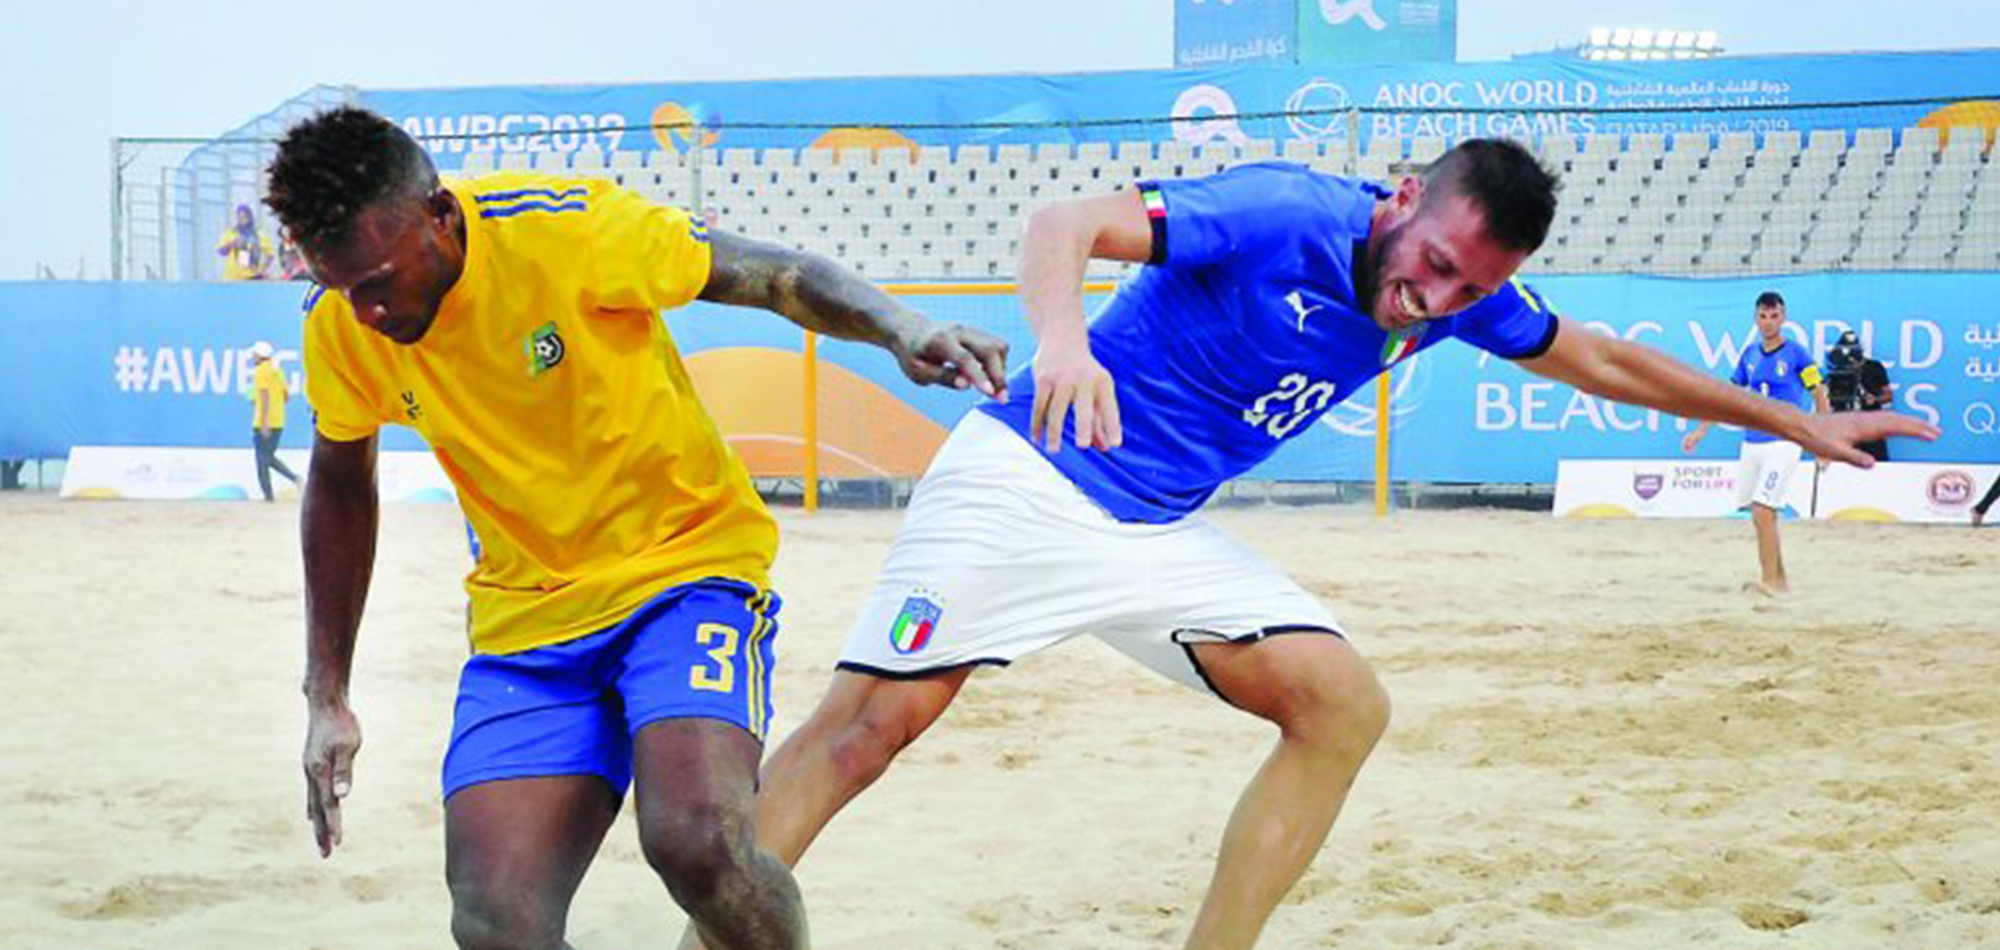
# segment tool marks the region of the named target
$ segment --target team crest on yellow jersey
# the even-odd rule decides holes
[[[538,377],[558,366],[565,356],[565,345],[557,330],[555,322],[551,321],[535,331],[527,342],[526,351],[529,358],[531,377]]]

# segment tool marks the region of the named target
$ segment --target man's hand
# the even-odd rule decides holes
[[[908,338],[898,339],[892,349],[905,375],[917,383],[927,385],[947,385],[960,389],[971,387],[1004,403],[1006,396],[1006,360],[1008,345],[1005,341],[984,332],[957,324],[929,323]]]
[[[316,842],[323,859],[342,841],[340,802],[351,790],[353,762],[361,742],[358,720],[344,703],[337,705],[312,704],[303,756],[303,766],[307,787],[307,815],[313,826]]]
[[[1704,430],[1699,428],[1686,434],[1681,443],[1682,451],[1686,454],[1692,454],[1704,437]]]
[[[1893,412],[1856,412],[1809,416],[1797,441],[1808,451],[1826,461],[1847,463],[1862,468],[1872,468],[1876,461],[1871,455],[1857,448],[1858,444],[1893,437],[1910,437],[1933,441],[1941,434],[1937,427],[1911,416]]]
[[[1033,364],[1035,391],[1030,423],[1030,441],[1044,444],[1050,454],[1060,451],[1065,418],[1073,408],[1075,415],[1074,436],[1077,447],[1110,450],[1122,445],[1122,427],[1113,378],[1084,345],[1042,347]]]

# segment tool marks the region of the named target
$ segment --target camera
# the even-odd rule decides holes
[[[1834,412],[1859,411],[1862,407],[1862,373],[1866,359],[1856,333],[1850,330],[1842,333],[1838,341],[1828,352],[1826,358],[1826,382],[1830,406]]]

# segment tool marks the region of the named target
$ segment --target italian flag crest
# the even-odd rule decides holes
[[[942,614],[942,606],[936,594],[928,590],[918,589],[907,598],[893,623],[889,636],[891,646],[900,654],[910,654],[922,650],[929,642]]]
[[[1385,341],[1381,354],[1381,366],[1390,367],[1416,352],[1427,328],[1426,324],[1418,324],[1413,326],[1391,331]]]

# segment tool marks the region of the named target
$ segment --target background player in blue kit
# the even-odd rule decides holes
[[[1517,144],[1469,140],[1394,190],[1281,163],[1250,165],[1198,180],[1148,182],[1120,193],[1056,204],[1032,215],[1023,241],[1022,294],[1041,346],[1032,366],[1010,381],[1008,401],[987,404],[960,423],[925,475],[823,702],[768,763],[756,821],[762,846],[794,863],[826,823],[942,713],[976,664],[1003,664],[1086,631],[1160,672],[1276,724],[1280,742],[1238,801],[1226,830],[1212,884],[1186,945],[1201,948],[1247,948],[1321,846],[1357,772],[1388,723],[1389,699],[1330,613],[1298,584],[1195,514],[1209,496],[1392,364],[1452,336],[1603,397],[1778,431],[1832,458],[1869,464],[1854,442],[1889,434],[1931,434],[1921,422],[1881,412],[1815,418],[1710,379],[1656,351],[1569,325],[1512,275],[1544,238],[1555,208],[1554,178]],[[1091,256],[1149,264],[1087,325],[1080,289]],[[1382,567],[1355,563],[1358,578]]]
[[[1801,458],[1801,445],[1797,442],[1761,429],[1745,429],[1737,478],[1738,506],[1749,505],[1757,539],[1761,578],[1745,587],[1770,596],[1789,592],[1788,577],[1782,560],[1778,522],[1789,482]],[[1785,338],[1782,331],[1787,318],[1785,301],[1776,291],[1764,291],[1756,300],[1757,341],[1744,349],[1731,376],[1731,383],[1792,407],[1810,406],[1823,416],[1831,412],[1821,370],[1803,345]],[[1705,422],[1684,436],[1683,451],[1693,452],[1711,426]]]

